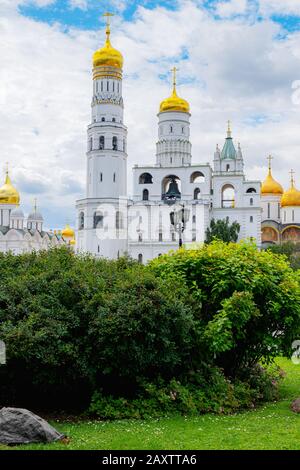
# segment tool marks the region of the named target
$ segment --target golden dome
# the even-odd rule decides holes
[[[20,202],[20,197],[19,193],[12,184],[9,175],[7,171],[6,173],[6,177],[4,185],[0,188],[0,204],[11,204],[18,205]]]
[[[96,51],[93,56],[93,67],[114,67],[122,70],[123,64],[123,57],[121,53],[117,50],[112,47],[110,40],[110,26],[108,20],[106,31],[106,41],[104,47]]]
[[[71,238],[73,239],[75,235],[75,233],[73,229],[71,228],[69,224],[66,224],[66,227],[62,230],[61,234],[63,237],[64,238]]]
[[[291,187],[286,191],[284,193],[281,200],[281,206],[284,207],[293,206],[291,207],[300,206],[300,191],[295,188],[293,175],[291,181]]]
[[[168,98],[162,101],[160,105],[160,113],[165,112],[180,112],[189,113],[190,111],[190,107],[188,102],[177,95],[176,86],[176,73],[177,69],[175,67],[172,69],[173,75],[173,90],[172,95]]]
[[[76,241],[77,240],[73,239],[70,241],[70,245],[72,246],[76,245]]]
[[[261,194],[264,195],[272,194],[275,195],[282,195],[284,192],[283,187],[273,178],[271,168],[271,164],[272,156],[268,156],[269,164],[269,170],[268,175],[262,184],[261,190]]]

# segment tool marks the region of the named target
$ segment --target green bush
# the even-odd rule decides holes
[[[190,366],[196,326],[192,310],[184,301],[185,293],[177,283],[169,284],[158,278],[149,270],[129,260],[109,261],[75,256],[66,248],[38,254],[28,254],[20,256],[0,255],[0,337],[7,345],[7,365],[0,368],[0,389],[3,404],[8,401],[19,404],[32,402],[36,405],[45,407],[86,405],[93,390],[101,385],[108,393],[123,389],[126,395],[135,393],[135,381],[140,376],[150,378],[160,375],[168,377],[176,376],[179,370],[186,371]]]
[[[300,303],[299,294],[299,273],[292,271],[282,256],[266,252],[258,252],[252,244],[225,244],[215,242],[196,251],[180,251],[172,255],[161,257],[146,267],[125,258],[117,261],[97,260],[88,256],[76,256],[66,248],[45,252],[20,255],[0,254],[0,337],[7,345],[7,365],[0,367],[0,404],[30,407],[36,409],[87,409],[93,399],[90,410],[102,417],[144,416],[168,412],[195,413],[208,411],[225,412],[252,405],[267,397],[274,398],[277,381],[256,368],[259,362],[270,362],[275,355],[281,353],[289,355],[292,341],[299,336]]]
[[[181,279],[190,291],[195,317],[199,322],[199,330],[201,346],[201,355],[208,363],[213,362],[223,368],[227,376],[238,376],[251,369],[260,361],[270,362],[278,354],[291,356],[291,346],[294,339],[299,338],[300,328],[300,300],[299,277],[289,266],[284,257],[267,251],[258,251],[255,245],[250,243],[230,244],[215,242],[199,250],[179,251],[172,256],[164,256],[151,262],[151,269],[163,279]]]

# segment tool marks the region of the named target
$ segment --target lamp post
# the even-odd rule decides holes
[[[190,214],[190,210],[185,208],[184,204],[183,204],[181,209],[174,211],[173,210],[170,214],[170,219],[171,225],[173,225],[175,230],[179,235],[179,248],[181,248],[183,243],[182,236],[184,231],[186,227],[186,223],[188,222]]]

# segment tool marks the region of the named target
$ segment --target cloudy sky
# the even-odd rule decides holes
[[[129,130],[128,143],[128,175],[131,182],[131,165],[136,164],[154,163],[157,132],[157,112],[160,101],[168,96],[170,88],[170,69],[175,63],[179,70],[179,93],[192,104],[191,136],[194,162],[211,162],[216,144],[223,145],[227,119],[232,121],[234,140],[241,143],[248,177],[263,179],[267,170],[267,155],[273,154],[274,175],[287,187],[289,180],[289,171],[293,167],[300,188],[300,0],[163,0],[159,1],[43,0],[0,0],[0,171],[3,179],[5,162],[9,161],[12,179],[20,191],[24,208],[28,212],[35,197],[46,218],[48,228],[60,227],[68,220],[73,223],[75,216],[75,199],[83,197],[85,189],[86,128],[90,120],[91,83],[91,59],[93,52],[104,42],[104,23],[101,14],[108,9],[116,13],[112,26],[112,43],[125,55],[124,84],[125,118]]]

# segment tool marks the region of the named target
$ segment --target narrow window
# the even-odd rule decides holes
[[[118,81],[118,94],[120,92],[120,88],[119,83]]]
[[[280,203],[278,203],[278,217],[280,220]]]
[[[270,219],[270,211],[271,207],[270,209],[270,203],[268,203],[268,219]]]
[[[96,91],[98,94],[98,80],[96,83]]]
[[[250,198],[250,206],[253,206],[253,198]]]
[[[100,253],[100,246],[98,244],[98,253]]]
[[[286,223],[286,211],[284,211],[284,220]]]
[[[89,145],[89,150],[92,151],[93,149],[93,140],[94,139],[90,138]]]
[[[159,232],[159,242],[162,242],[163,240],[163,236],[161,232]]]
[[[196,215],[193,215],[192,221],[194,222],[192,223],[196,223]]]
[[[112,122],[116,122],[116,119],[114,118],[112,118]]]
[[[114,151],[117,151],[118,149],[118,141],[116,136],[114,136],[112,142],[112,146]]]
[[[230,170],[230,166],[228,163],[226,166],[226,172],[229,172]]]
[[[173,133],[173,126],[170,126],[170,133]]]
[[[101,81],[101,92],[103,92],[103,81]]]
[[[176,241],[176,236],[174,232],[172,232],[172,241]]]
[[[143,201],[148,201],[149,199],[149,193],[148,189],[144,189],[143,192]]]
[[[107,81],[107,91],[109,91],[109,81]]]
[[[113,82],[113,93],[115,90],[115,82]]]
[[[99,150],[104,150],[105,146],[105,138],[104,136],[100,136],[99,141]]]
[[[250,216],[250,223],[253,223],[253,216]]]
[[[294,210],[292,210],[292,220],[294,223]]]
[[[105,122],[105,117],[102,117],[101,120],[103,122]]]
[[[143,256],[144,255],[140,254],[138,256],[138,261],[141,265],[143,262]]]
[[[100,182],[104,181],[103,180],[103,175],[101,171],[100,176]]]
[[[113,176],[113,182],[116,182],[116,173],[114,173]]]
[[[182,126],[182,134],[184,134],[184,126]]]
[[[193,234],[192,239],[193,242],[196,242],[196,234]]]
[[[138,237],[138,241],[141,242],[143,241],[142,233],[139,233]]]

